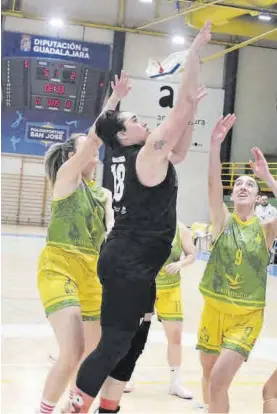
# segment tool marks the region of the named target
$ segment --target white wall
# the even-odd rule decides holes
[[[237,116],[237,122],[233,132],[232,149],[231,155],[232,161],[248,161],[250,156],[250,149],[254,146],[259,146],[264,153],[277,156],[277,50],[248,47],[240,50],[239,55],[235,108],[235,112]]]
[[[21,156],[20,155],[14,156],[3,154],[1,156],[1,174],[18,175],[22,174],[30,176],[45,176],[45,172],[44,161],[43,157]],[[103,170],[103,165],[100,161],[96,170],[96,180],[99,184],[102,182]],[[22,163],[24,157],[24,166],[23,171],[21,171]],[[34,160],[38,160],[38,162],[34,162]]]
[[[4,31],[10,31],[34,34],[39,34],[43,36],[49,36],[72,39],[73,40],[80,40],[90,42],[100,43],[105,44],[113,44],[113,38],[114,32],[109,30],[99,29],[94,28],[71,25],[65,25],[62,29],[58,29],[54,28],[46,22],[37,20],[17,18],[18,17],[9,17],[9,16],[5,18],[4,27]]]
[[[64,19],[73,19],[80,20],[105,22],[107,24],[116,24],[117,18],[118,0],[76,0],[45,0],[47,1],[39,0],[22,0],[22,10],[27,13],[50,17],[58,16]]]
[[[5,154],[2,154],[1,157],[1,173],[20,175],[21,166],[22,162],[21,161],[21,157],[19,156],[15,157],[5,156]]]
[[[210,221],[208,206],[208,183],[207,179],[208,175],[208,154],[206,153],[189,151],[186,159],[183,163],[176,166],[179,182],[177,206],[178,217],[184,224],[189,225],[196,221],[209,223]]]

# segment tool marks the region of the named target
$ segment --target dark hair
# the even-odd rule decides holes
[[[119,117],[119,112],[112,110],[107,110],[101,115],[99,117],[96,122],[95,127],[95,131],[97,135],[103,142],[107,146],[113,149],[115,149],[121,146],[117,136],[118,132],[127,130],[124,125],[124,121]]]
[[[70,152],[76,152],[76,139],[86,134],[77,133],[79,134],[72,134],[68,140],[63,143],[58,143],[51,146],[48,150],[45,155],[45,169],[47,178],[51,183],[53,187],[55,183],[58,171],[63,164],[68,160],[68,156]]]

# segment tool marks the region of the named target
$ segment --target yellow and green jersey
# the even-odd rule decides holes
[[[78,187],[72,194],[67,197],[53,200],[51,207],[51,218],[47,235],[47,245],[52,246],[59,247],[63,249],[88,254],[98,254],[102,243],[105,237],[105,209],[106,195],[101,187],[94,181],[83,180]]]
[[[173,238],[171,253],[169,257],[161,270],[158,275],[156,279],[156,285],[157,289],[169,289],[175,287],[179,285],[181,280],[180,272],[173,275],[168,274],[165,270],[165,267],[169,264],[179,261],[182,253],[182,242],[180,228],[177,224],[177,227],[174,239]]]
[[[236,314],[241,314],[249,312],[253,310],[260,309],[265,306],[265,301],[267,277],[267,266],[269,262],[269,252],[266,243],[263,227],[259,219],[255,216],[246,222],[241,221],[235,213],[229,216],[225,227],[215,242],[211,251],[211,255],[199,287],[202,294],[215,306],[219,307],[221,311]]]

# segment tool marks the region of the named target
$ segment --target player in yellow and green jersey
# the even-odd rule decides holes
[[[204,307],[199,328],[197,348],[201,351],[200,356],[203,372],[203,378],[202,382],[204,402],[209,405],[209,412],[214,413],[218,412],[225,413],[229,412],[228,390],[235,375],[242,364],[248,357],[258,337],[262,327],[265,303],[267,276],[267,266],[269,262],[269,252],[277,233],[277,218],[270,219],[263,224],[254,213],[256,199],[259,192],[259,186],[251,175],[240,176],[235,181],[232,194],[234,205],[234,211],[231,215],[223,203],[223,191],[221,177],[220,151],[222,142],[234,124],[236,119],[235,115],[228,115],[224,118],[219,120],[212,132],[209,165],[209,201],[214,237],[214,241],[209,260],[200,285],[200,290],[204,298]],[[277,198],[277,184],[270,172],[266,161],[261,151],[256,147],[251,150],[256,162],[249,162],[253,172],[259,179],[264,180]]]
[[[53,189],[53,197],[51,209],[51,219],[48,229],[46,246],[40,256],[38,268],[38,286],[40,295],[46,314],[55,334],[59,347],[59,355],[46,380],[40,407],[40,413],[52,413],[56,404],[63,393],[71,377],[74,389],[76,376],[73,375],[84,354],[89,354],[99,342],[101,332],[100,325],[100,315],[102,296],[102,288],[97,273],[97,263],[101,245],[105,238],[105,234],[110,231],[113,225],[112,195],[109,191],[100,187],[94,180],[95,170],[98,160],[98,150],[100,142],[92,127],[88,136],[81,134],[76,134],[64,143],[54,144],[48,151],[45,158],[46,173]],[[115,108],[120,100],[127,94],[129,89],[127,76],[123,73],[120,79],[116,78],[112,86],[114,91],[107,103],[105,110]]]

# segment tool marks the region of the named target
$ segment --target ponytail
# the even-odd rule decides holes
[[[72,134],[68,140],[63,143],[57,143],[51,146],[45,155],[45,167],[46,175],[52,186],[52,188],[55,184],[58,171],[63,164],[68,160],[68,156],[71,151],[75,153],[76,147],[76,139],[81,136],[86,134]]]
[[[47,152],[45,156],[45,167],[46,175],[52,186],[54,186],[56,179],[57,173],[59,169],[62,165],[63,164],[62,157],[62,151],[63,143],[59,143],[52,145]]]

